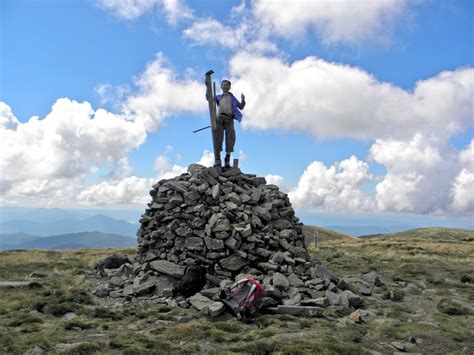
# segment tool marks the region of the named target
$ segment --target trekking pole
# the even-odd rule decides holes
[[[207,129],[211,127],[212,126],[208,126],[201,128],[194,131],[192,132],[194,133]]]

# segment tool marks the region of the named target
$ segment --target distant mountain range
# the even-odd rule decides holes
[[[342,233],[351,236],[357,236],[355,237],[361,236],[378,234],[382,234],[395,233],[412,229],[416,227],[409,225],[397,225],[384,227],[380,226],[344,226],[330,225],[323,227],[340,233]]]
[[[0,234],[0,250],[25,249],[72,249],[95,248],[110,248],[133,247],[137,245],[137,239],[121,235],[96,232],[81,232],[79,233],[71,233],[44,237],[38,236],[34,236],[23,233],[7,234]]]
[[[143,209],[130,210],[84,209],[73,209],[26,207],[0,206],[0,223],[13,220],[23,220],[42,223],[47,222],[54,222],[64,220],[79,219],[83,219],[97,215],[101,215],[115,219],[135,223],[140,219],[140,215],[144,212]]]
[[[42,222],[31,221],[31,220],[15,219],[0,223],[0,233],[6,234],[21,233],[37,236],[48,236],[92,231],[113,234],[118,234],[134,238],[139,227],[139,223],[131,223],[121,220],[114,219],[103,215],[85,216],[87,217],[74,215],[75,218],[64,219],[60,220],[53,220]]]

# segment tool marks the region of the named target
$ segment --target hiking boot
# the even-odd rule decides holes
[[[231,168],[230,163],[230,155],[226,155],[225,158],[225,167],[226,169],[230,169]]]

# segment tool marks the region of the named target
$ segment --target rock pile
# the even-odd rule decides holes
[[[216,169],[193,164],[188,167],[188,172],[172,179],[158,181],[150,192],[152,199],[140,220],[141,226],[138,232],[138,252],[134,265],[125,264],[134,282],[113,277],[108,287],[110,297],[144,297],[169,298],[172,285],[184,275],[185,267],[196,261],[208,267],[208,284],[201,294],[188,300],[178,300],[182,306],[201,302],[203,297],[215,298],[219,286],[224,287],[231,283],[241,274],[250,275],[264,284],[265,292],[262,302],[262,307],[274,307],[282,305],[287,313],[295,306],[304,306],[297,309],[296,314],[312,307],[344,306],[349,314],[353,308],[361,308],[363,301],[359,296],[346,289],[346,284],[312,258],[307,251],[301,224],[296,216],[287,195],[279,190],[278,186],[267,184],[264,178],[241,172],[237,167],[218,174]]]

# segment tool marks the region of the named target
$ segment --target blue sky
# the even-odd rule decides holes
[[[289,193],[294,206],[305,216],[366,214],[441,218],[466,227],[474,209],[473,78],[473,1],[356,1],[342,0],[334,2],[312,1],[287,4],[277,1],[148,1],[82,0],[5,0],[1,1],[0,108],[2,147],[2,205],[125,208],[143,208],[151,181],[182,172],[192,162],[210,163],[211,143],[209,130],[195,134],[191,131],[209,124],[204,97],[203,74],[212,67],[216,81],[231,77],[236,97],[245,92],[248,102],[241,127],[237,125],[236,156],[240,156],[242,170],[263,176]]]

